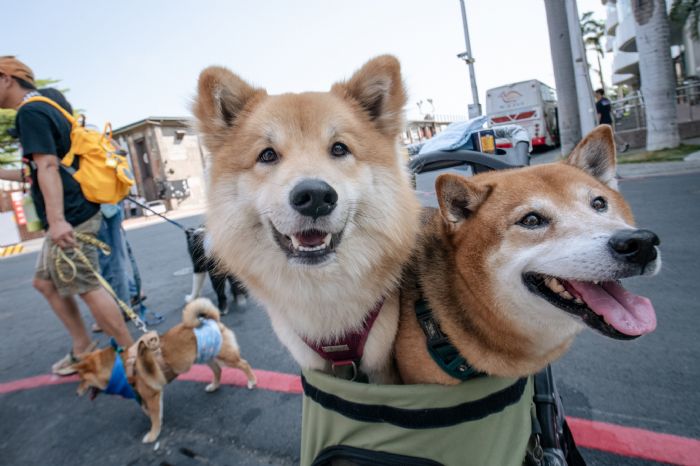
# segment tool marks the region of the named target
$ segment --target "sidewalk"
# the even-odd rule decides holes
[[[152,214],[147,216],[135,217],[124,220],[122,224],[125,230],[137,229],[165,222],[167,221],[154,214]],[[182,209],[169,212],[163,215],[169,219],[174,220],[199,215],[203,215],[205,211],[205,207],[198,207],[196,208]]]
[[[669,175],[675,175],[695,172],[700,170],[700,151],[687,155],[683,161],[663,162],[635,163],[622,163],[617,165],[617,170],[618,174],[622,179],[627,178],[633,178],[650,176]],[[535,165],[553,162],[561,158],[561,154],[558,148],[541,154],[534,154],[531,159],[531,164]],[[700,141],[690,140],[684,140],[683,143],[698,143]]]
[[[618,165],[618,173],[621,178],[630,178],[665,175],[675,175],[695,172],[700,170],[700,152],[696,152],[686,157],[684,161],[666,162],[640,163],[627,163]]]
[[[153,214],[148,216],[135,217],[123,221],[123,226],[126,231],[130,230],[142,228],[166,222],[167,221]],[[42,238],[35,239],[20,243],[23,247],[22,251],[12,255],[4,256],[0,256],[0,261],[21,255],[35,252],[41,249],[44,239]],[[184,209],[168,212],[165,216],[170,219],[175,220],[203,214],[205,210],[202,206],[197,208]]]

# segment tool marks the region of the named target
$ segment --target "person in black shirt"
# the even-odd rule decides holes
[[[612,126],[613,122],[611,114],[611,104],[610,100],[606,98],[603,89],[598,89],[595,91],[596,103],[596,108],[598,120],[598,124],[607,124]]]
[[[46,299],[71,336],[73,350],[51,368],[57,375],[67,375],[75,372],[72,366],[77,360],[76,356],[91,349],[91,342],[74,297],[76,293],[85,302],[98,324],[122,346],[128,347],[132,340],[116,303],[91,272],[74,254],[74,247],[80,246],[95,270],[99,269],[97,248],[91,245],[77,242],[75,232],[96,235],[101,223],[100,206],[86,200],[78,184],[65,167],[61,167],[60,160],[70,149],[71,125],[58,110],[43,102],[32,102],[22,105],[28,98],[39,94],[34,85],[32,70],[14,57],[0,57],[0,109],[18,109],[15,124],[25,158],[29,163],[31,174],[31,191],[38,215],[46,231],[43,249],[39,255],[33,285]],[[62,280],[58,273],[55,259],[58,247],[74,260],[76,267],[75,277],[69,281]],[[0,175],[13,181],[23,181],[19,169],[10,174],[5,169]],[[78,168],[79,157],[75,158],[73,168]],[[70,105],[65,102],[56,102],[63,106]]]

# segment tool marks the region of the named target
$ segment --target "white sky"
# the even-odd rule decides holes
[[[86,109],[89,121],[99,126],[108,119],[117,127],[150,116],[186,116],[200,69],[211,64],[224,65],[256,85],[266,87],[270,93],[328,90],[333,82],[348,77],[369,58],[386,52],[399,56],[410,96],[407,111],[417,115],[417,100],[433,98],[436,113],[466,115],[471,98],[466,64],[455,56],[465,49],[459,0],[309,0],[285,1],[201,0],[195,3],[182,0],[126,0],[122,2],[25,0],[21,2],[6,0],[0,31],[0,55],[15,54],[33,68],[37,77],[62,79],[60,86],[71,89],[67,96],[76,108]],[[487,89],[512,82],[535,78],[553,86],[554,82],[543,0],[466,0],[472,50],[481,102]],[[604,19],[605,9],[600,0],[578,0],[579,13],[593,10],[597,18]]]

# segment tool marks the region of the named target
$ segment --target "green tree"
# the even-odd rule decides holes
[[[14,164],[18,162],[19,158],[17,140],[8,134],[8,130],[14,127],[15,116],[16,114],[15,110],[4,109],[0,109],[0,165],[10,164]],[[36,81],[37,88],[42,88],[54,85],[61,80],[47,79],[41,79]],[[61,89],[61,92],[67,93],[68,89]]]
[[[596,55],[598,66],[598,74],[601,85],[601,88],[605,88],[601,59],[604,57],[604,53],[601,41],[605,34],[605,26],[603,21],[593,18],[593,12],[590,11],[583,14],[580,20],[581,30],[585,46],[589,50],[594,51]]]
[[[683,27],[689,18],[691,21],[691,37],[696,40],[700,39],[700,32],[699,28],[700,22],[700,0],[674,0],[669,14],[669,18],[676,26]]]

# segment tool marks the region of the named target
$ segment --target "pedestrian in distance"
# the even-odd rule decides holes
[[[611,112],[611,102],[605,95],[604,89],[600,88],[595,91],[596,104],[596,108],[598,124],[606,124],[612,126],[613,122]]]
[[[604,89],[600,88],[595,91],[596,106],[597,120],[599,125],[605,124],[610,125],[614,131],[614,126],[612,116],[612,108],[611,102],[605,95]],[[617,135],[615,135],[616,145],[618,153],[627,151],[629,148],[629,144],[623,141],[622,144],[619,144]]]
[[[77,234],[96,236],[103,221],[99,205],[86,200],[78,183],[60,162],[71,147],[71,125],[58,110],[43,102],[31,102],[21,105],[29,98],[40,95],[35,86],[33,71],[13,56],[0,57],[0,108],[17,110],[15,125],[24,157],[29,162],[31,193],[38,216],[46,232],[44,244],[38,257],[33,285],[44,297],[72,338],[72,347],[69,353],[53,365],[52,370],[56,375],[68,375],[75,372],[72,366],[78,360],[78,356],[94,348],[74,297],[77,295],[84,301],[98,324],[123,347],[131,346],[132,339],[116,303],[103,287],[90,269],[99,270],[98,251],[94,245],[78,241]],[[60,270],[57,258],[65,256],[73,260],[76,269],[67,272],[71,280],[66,280],[66,270]],[[21,170],[5,170],[0,175],[12,181],[24,181]],[[81,249],[88,260],[90,267],[77,258],[77,248]],[[76,156],[73,168],[77,168],[79,160]]]

